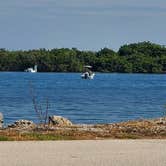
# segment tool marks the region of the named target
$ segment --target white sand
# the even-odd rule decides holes
[[[102,141],[49,141],[25,142],[0,142],[0,166],[166,166],[166,140],[104,140]]]

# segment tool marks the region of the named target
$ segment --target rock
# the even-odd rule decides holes
[[[3,115],[0,111],[0,128],[4,127],[3,126]]]
[[[155,122],[156,124],[161,125],[166,125],[166,117],[164,117],[157,119]]]
[[[19,120],[17,121],[12,124],[8,125],[9,128],[13,128],[22,129],[32,129],[36,126],[32,121],[26,120]]]
[[[53,115],[55,116],[50,116],[49,119],[49,124],[50,124],[58,126],[72,126],[72,122],[69,120],[61,116],[57,116]]]

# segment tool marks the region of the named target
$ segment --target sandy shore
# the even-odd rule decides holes
[[[109,166],[166,166],[166,140],[100,140],[96,141],[51,141],[17,142],[0,142],[0,165],[3,166],[48,166]]]

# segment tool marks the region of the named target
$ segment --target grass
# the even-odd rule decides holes
[[[41,141],[58,140],[84,140],[93,139],[93,140],[97,138],[100,139],[107,139],[111,138],[124,139],[137,139],[141,138],[139,136],[128,133],[117,133],[111,136],[105,135],[106,136],[96,135],[92,135],[92,132],[91,134],[86,132],[85,133],[79,132],[77,134],[73,132],[74,133],[69,132],[65,133],[66,132],[54,133],[55,132],[49,133],[43,133],[37,132],[23,133],[13,132],[11,133],[4,133],[4,135],[0,135],[0,141],[25,141],[29,140],[34,141]]]
[[[1,134],[0,139],[0,141],[12,141],[13,139],[7,136],[2,136]]]
[[[115,134],[115,138],[120,139],[140,139],[140,136],[128,133],[120,133],[116,135]]]
[[[0,130],[0,141],[17,141],[38,140],[44,141],[51,140],[86,140],[107,139],[143,139],[147,138],[147,139],[151,138],[166,139],[166,132],[165,123],[160,124],[156,123],[156,120],[142,120],[140,121],[130,121],[112,125],[110,124],[104,125],[88,126],[87,128],[83,126],[77,126],[57,128],[49,130],[49,128],[38,128],[31,130],[20,130],[7,128],[2,130]],[[157,121],[159,121],[158,118]]]
[[[73,135],[62,133],[64,134],[60,133],[46,133],[48,132],[44,133],[36,132],[23,133],[15,132],[16,131],[8,132],[9,131],[1,133],[0,134],[0,141],[25,141],[29,140],[34,141],[32,140],[37,141],[37,140],[41,141],[58,140],[73,140],[78,139],[73,136]]]
[[[52,140],[72,140],[72,137],[68,136],[59,135],[53,134],[49,134],[35,133],[25,133],[27,134],[23,134],[20,136],[26,140],[39,140],[43,141],[41,140],[45,141],[43,140],[49,140],[47,141]]]

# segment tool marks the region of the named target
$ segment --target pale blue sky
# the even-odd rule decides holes
[[[19,49],[48,48],[48,49],[65,47],[70,48],[75,47],[84,50],[98,50],[104,47],[108,47],[116,50],[123,44],[141,41],[151,41],[162,45],[166,45],[166,0],[0,0],[0,48],[5,48],[13,50]]]

